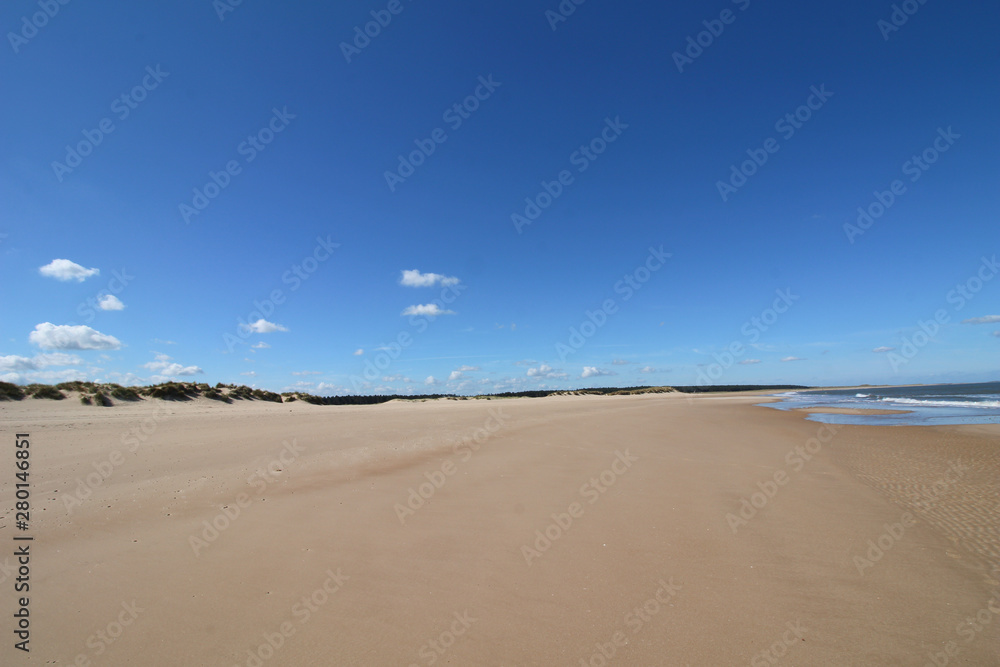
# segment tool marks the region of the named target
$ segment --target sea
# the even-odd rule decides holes
[[[855,415],[810,413],[807,419],[825,423],[865,425],[940,425],[1000,423],[1000,381],[987,383],[904,386],[864,387],[849,389],[799,390],[775,394],[781,401],[762,405],[781,410],[820,408],[838,408],[904,410],[909,412],[898,414],[874,415]]]

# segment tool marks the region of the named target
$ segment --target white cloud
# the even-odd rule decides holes
[[[585,378],[603,376],[607,376],[616,375],[617,373],[612,372],[603,370],[596,367],[585,366],[582,373],[580,377]]]
[[[361,348],[359,348],[353,352],[353,356],[360,356],[364,354],[364,350]]]
[[[464,377],[464,373],[459,370],[455,370],[450,373],[449,377],[449,381],[454,381]]]
[[[113,336],[103,334],[85,325],[56,325],[46,322],[37,325],[29,335],[29,341],[43,349],[83,350],[92,349],[117,349],[121,348],[121,342]]]
[[[429,376],[425,379],[424,383],[425,385],[430,386],[438,384],[438,381],[433,377],[435,376]]]
[[[462,372],[470,372],[479,371],[482,369],[477,366],[462,365],[456,370]]]
[[[267,349],[271,347],[272,346],[263,341],[261,341],[251,346],[252,349]]]
[[[0,371],[7,372],[21,372],[31,370],[37,370],[39,367],[33,359],[16,355],[8,355],[0,357]]]
[[[749,365],[762,363],[760,359],[746,359],[739,362],[737,362],[741,365]]]
[[[803,360],[804,359],[798,357],[792,356],[788,356],[781,359],[782,362],[790,362]]]
[[[962,321],[963,324],[989,324],[996,323],[1000,322],[1000,315],[991,315],[980,317],[967,319]]]
[[[110,294],[107,294],[100,299],[98,303],[99,308],[106,311],[113,311],[123,310],[125,306],[122,301],[115,296]]]
[[[660,372],[655,368],[651,366],[646,366],[641,369],[640,370],[641,373],[653,373]]]
[[[611,362],[613,366],[614,365],[627,365],[631,363],[630,361],[619,359],[615,359]]]
[[[534,377],[560,379],[568,377],[568,374],[565,373],[558,369],[554,369],[550,366],[546,364],[542,364],[536,368],[529,368],[525,374],[529,377]]]
[[[15,372],[34,371],[51,366],[81,365],[83,361],[79,356],[62,353],[46,353],[37,355],[31,358],[15,355],[0,356],[0,372]]]
[[[396,374],[397,375],[385,376],[382,377],[382,381],[387,383],[392,382],[396,382],[411,383],[412,381],[410,378],[402,375]]]
[[[291,375],[296,376],[319,375],[323,373],[319,371],[300,371],[298,372],[291,372]]]
[[[430,304],[422,305],[415,305],[407,307],[401,314],[403,316],[415,315],[432,316],[436,316],[448,314],[455,314],[455,311],[443,310],[435,303]]]
[[[881,346],[873,349],[872,352],[877,353],[883,353],[895,350],[895,347],[885,346]]]
[[[264,319],[260,319],[250,324],[244,326],[254,332],[260,334],[276,332],[288,332],[287,328],[278,324],[270,322]]]
[[[155,361],[146,363],[142,366],[158,374],[155,377],[169,378],[179,376],[191,376],[205,372],[199,367],[195,366],[186,366],[173,362],[170,356],[163,354],[155,354]]]
[[[35,372],[21,373],[13,372],[0,374],[0,380],[17,383],[24,382],[33,382],[53,384],[72,381],[85,381],[93,378],[88,377],[88,373],[79,369],[68,368],[56,370],[43,370]],[[90,372],[96,373],[102,369],[91,368]]]
[[[240,373],[240,375],[252,377],[256,377],[257,373],[254,371],[246,371],[248,372],[244,372]]]
[[[100,271],[95,268],[87,269],[80,265],[66,259],[54,259],[48,264],[39,268],[39,272],[44,276],[54,278],[61,281],[69,281],[74,280],[78,282],[82,282],[89,277],[99,275]]]
[[[458,278],[454,277],[447,277],[441,274],[429,273],[422,273],[418,270],[403,270],[400,281],[401,285],[412,287],[430,287],[439,284],[443,286],[448,286],[456,284],[460,282]]]

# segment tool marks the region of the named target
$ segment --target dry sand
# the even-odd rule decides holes
[[[33,399],[0,405],[4,445],[0,481],[4,638],[0,665],[247,665],[926,665],[992,665],[1000,663],[1000,428],[828,426],[804,420],[804,415],[756,407],[753,396],[653,396],[404,402],[364,407],[153,401],[103,408]],[[30,433],[32,498],[29,655],[14,649],[14,482],[14,434]]]

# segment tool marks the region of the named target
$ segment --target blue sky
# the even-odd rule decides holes
[[[511,2],[485,6],[445,1],[298,3],[49,3],[17,0],[0,9],[0,69],[8,103],[0,107],[0,279],[4,285],[0,326],[0,377],[19,382],[84,379],[139,383],[179,379],[331,393],[485,392],[541,388],[651,384],[748,383],[838,384],[995,380],[1000,356],[1000,282],[996,275],[1000,82],[996,41],[1000,7],[973,2],[881,3],[701,2],[669,7],[653,3],[562,2]]]

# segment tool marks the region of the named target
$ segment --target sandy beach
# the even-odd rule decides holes
[[[668,395],[406,402],[361,407],[235,402],[149,400],[107,408],[35,399],[0,404],[6,463],[0,473],[4,640],[2,664],[105,665],[770,665],[983,665],[1000,663],[1000,426],[892,427],[822,425],[798,413],[756,407],[760,397]],[[31,461],[30,654],[14,650],[15,550],[14,441],[17,433],[29,434]]]

